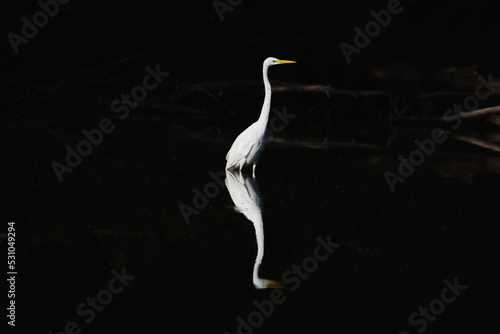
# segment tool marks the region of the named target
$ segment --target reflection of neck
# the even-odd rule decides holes
[[[262,261],[264,254],[264,235],[262,215],[259,217],[253,217],[256,219],[252,220],[254,225],[257,243],[257,254],[254,265],[253,274],[253,285],[259,286],[261,280],[258,275],[259,267]]]
[[[268,67],[264,65],[263,70],[263,78],[265,90],[265,96],[264,101],[261,112],[258,122],[267,125],[270,110],[271,100],[271,96],[272,92],[270,82],[269,82],[267,73],[268,71]]]

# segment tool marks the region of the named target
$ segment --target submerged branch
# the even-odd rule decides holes
[[[401,95],[421,99],[430,99],[445,96],[466,96],[471,94],[471,92],[461,91],[438,91],[430,93],[422,93],[407,91],[385,90],[369,90],[341,89],[335,88],[329,85],[304,85],[293,83],[272,81],[272,89],[273,93],[293,93],[316,94],[324,94],[329,98],[334,95],[367,96],[380,96]],[[219,90],[219,92],[225,90],[239,90],[248,91],[263,88],[261,81],[243,80],[238,81],[233,81],[206,83],[191,85],[185,85],[187,88],[177,94],[184,95],[194,92],[205,92],[208,90]]]
[[[482,139],[476,138],[470,136],[460,135],[454,135],[453,138],[465,142],[481,147],[487,149],[497,152],[500,152],[500,145],[489,142]]]
[[[484,108],[466,112],[461,112],[457,114],[462,118],[472,118],[490,115],[493,114],[500,112],[500,106],[494,106],[492,107]]]

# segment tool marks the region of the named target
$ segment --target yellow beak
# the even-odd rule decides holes
[[[281,64],[287,64],[296,63],[296,61],[286,60],[277,60],[275,61]]]

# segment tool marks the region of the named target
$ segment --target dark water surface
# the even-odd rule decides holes
[[[0,295],[15,287],[16,327],[7,325],[7,306],[13,297],[3,298],[0,334],[65,333],[258,333],[489,333],[498,330],[499,297],[500,120],[497,113],[466,119],[457,127],[441,118],[455,104],[465,104],[470,109],[500,106],[500,64],[497,51],[500,10],[499,0],[467,1],[400,0],[360,1],[328,0],[294,1],[91,1],[33,0],[7,2],[2,8],[3,40],[0,65],[0,155],[1,159],[0,244],[3,273]],[[277,66],[268,71],[273,89],[270,140],[257,167],[256,179],[224,172],[226,154],[237,135],[257,119],[263,102],[262,63],[269,56],[298,61],[294,65]],[[67,147],[84,149],[82,131],[95,129],[108,117],[114,127],[60,182],[52,166],[66,161]],[[15,222],[16,284],[7,284],[7,223]],[[112,105],[116,98],[123,101],[114,107],[130,106],[130,114],[122,120]],[[405,174],[390,188],[385,175]],[[127,94],[141,103],[132,106],[122,95]],[[420,151],[416,139],[426,144]]]
[[[236,211],[228,189],[222,186],[226,153],[236,135],[254,118],[256,112],[224,118],[185,122],[152,117],[117,123],[115,132],[105,136],[101,145],[59,183],[50,165],[55,159],[63,163],[66,144],[77,145],[82,129],[95,127],[99,119],[69,120],[64,124],[50,126],[51,131],[7,118],[2,140],[17,152],[5,154],[4,166],[21,197],[12,196],[5,211],[17,223],[18,263],[18,323],[29,333],[35,328],[42,333],[61,333],[67,327],[85,333],[142,333],[159,330],[175,333],[207,332],[212,333],[336,332],[343,333],[377,332],[392,333],[407,332],[446,333],[487,329],[496,315],[498,267],[498,214],[500,178],[500,160],[496,153],[451,140],[437,146],[436,152],[392,192],[383,175],[387,170],[397,173],[399,153],[407,156],[414,148],[413,139],[427,139],[433,127],[404,127],[391,144],[387,145],[391,130],[386,122],[374,117],[367,122],[355,122],[347,109],[336,119],[322,113],[306,120],[304,109],[288,102],[288,111],[300,115],[270,142],[258,164],[256,180],[239,176],[240,184],[260,189],[261,197],[250,191],[246,196],[264,209],[251,217],[262,218],[265,251],[257,273],[259,277],[282,282],[279,289],[255,289],[252,278],[257,251],[256,230],[246,215]],[[408,318],[421,307],[431,308],[437,314],[417,314],[410,324]],[[318,251],[319,239],[336,244],[335,248]],[[206,190],[212,198],[200,199],[196,192]],[[195,211],[186,220],[179,207]],[[88,297],[98,299],[95,312]],[[455,283],[457,291],[442,290]],[[129,279],[114,280],[120,273]],[[332,133],[321,132],[328,125]],[[16,131],[25,126],[31,131]]]

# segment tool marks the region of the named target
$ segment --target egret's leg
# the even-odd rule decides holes
[[[256,164],[253,165],[253,170],[252,174],[253,178],[255,178],[255,174]]]

